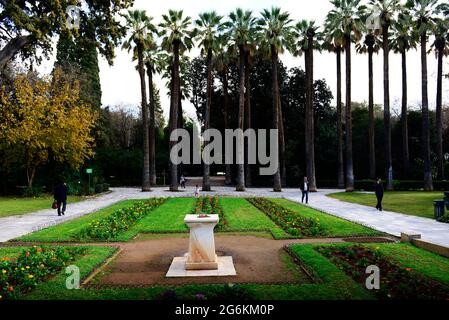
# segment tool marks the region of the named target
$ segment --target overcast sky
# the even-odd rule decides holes
[[[278,6],[290,13],[292,20],[305,19],[315,20],[320,26],[332,6],[328,0],[228,0],[191,0],[187,1],[171,0],[156,1],[136,0],[134,9],[145,9],[148,15],[154,17],[154,22],[159,24],[162,15],[170,9],[183,9],[186,15],[196,18],[199,13],[215,9],[219,14],[226,16],[236,8],[251,9],[256,15],[263,9]],[[102,89],[102,102],[104,106],[129,105],[138,113],[140,101],[139,77],[129,54],[117,47],[115,60],[113,66],[109,66],[105,59],[100,58],[100,74]],[[368,100],[368,68],[366,55],[357,55],[353,51],[352,94],[352,100],[360,102]],[[420,54],[414,50],[408,53],[408,85],[409,103],[411,108],[419,108],[421,99]],[[336,68],[335,55],[328,53],[316,53],[314,75],[315,79],[325,79],[336,97]],[[390,82],[391,102],[393,109],[400,110],[401,88],[401,57],[392,53],[390,57]],[[382,53],[374,56],[374,98],[376,104],[383,104],[383,92]],[[429,100],[430,108],[435,108],[436,86],[436,59],[434,54],[429,54],[428,59],[429,88]],[[290,68],[297,66],[304,67],[304,57],[293,57],[287,53],[281,56],[282,61]],[[162,106],[166,115],[169,108],[169,101],[164,81],[156,77],[157,85],[161,91]],[[449,82],[446,78],[443,84],[444,104],[449,105]],[[184,102],[185,110],[190,117],[196,115],[192,105],[187,101]],[[199,54],[198,48],[190,52],[189,56],[195,56]],[[449,64],[446,60],[444,73],[449,73]],[[343,91],[344,89],[344,64],[342,64],[343,70]]]

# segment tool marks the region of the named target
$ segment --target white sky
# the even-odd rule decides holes
[[[251,9],[256,15],[263,9],[278,6],[290,13],[292,19],[296,20],[303,19],[315,20],[320,26],[323,22],[327,13],[332,7],[328,0],[233,0],[191,0],[187,1],[171,0],[158,1],[136,0],[134,9],[145,9],[148,15],[153,16],[155,23],[159,23],[162,15],[170,9],[183,9],[185,14],[195,18],[202,12],[213,10],[224,16],[236,8]],[[129,54],[117,47],[115,60],[113,66],[109,66],[105,59],[100,58],[100,74],[102,90],[102,102],[104,106],[108,105],[112,106],[120,104],[129,105],[138,112],[141,98],[140,97],[139,78]],[[368,100],[368,68],[366,55],[357,55],[353,52],[352,59],[353,63],[352,84],[352,100],[360,102]],[[410,51],[408,55],[408,85],[409,105],[414,108],[419,107],[421,98],[421,72],[419,51]],[[326,53],[315,53],[315,79],[325,79],[336,97],[336,60],[334,54]],[[393,109],[399,110],[401,95],[401,57],[392,53],[390,57],[390,99]],[[383,104],[383,68],[382,55],[381,53],[374,56],[374,98],[376,104]],[[436,59],[434,54],[430,54],[428,58],[429,92],[429,100],[430,108],[434,108],[436,93]],[[161,101],[165,114],[168,115],[169,101],[165,84],[160,78],[156,76],[156,82],[161,92]],[[303,57],[296,58],[287,53],[280,57],[287,67],[299,66],[304,67]],[[443,83],[444,104],[449,105],[449,82],[446,78]],[[185,110],[189,116],[196,118],[194,108],[186,100],[183,104]],[[444,73],[449,73],[449,60],[446,60]],[[343,89],[344,91],[344,57],[342,57]],[[196,49],[189,54],[193,56],[197,56],[200,52]]]

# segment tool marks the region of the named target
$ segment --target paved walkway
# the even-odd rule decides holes
[[[341,190],[321,190],[320,192],[309,195],[309,206],[335,216],[359,223],[396,236],[403,232],[421,233],[423,240],[449,247],[449,224],[440,223],[430,219],[406,215],[387,211],[379,212],[374,208],[345,202],[327,197],[329,193],[339,192]],[[193,197],[194,187],[190,187],[177,193],[169,192],[167,188],[154,188],[152,192],[142,193],[138,188],[112,188],[110,193],[88,200],[68,205],[66,215],[59,218],[53,209],[49,209],[23,215],[0,218],[0,242],[4,242],[17,237],[88,214],[126,199],[142,199],[152,197]],[[300,189],[286,189],[281,193],[276,193],[268,188],[250,188],[245,192],[236,192],[230,187],[215,187],[213,192],[201,194],[206,194],[239,197],[259,196],[268,197],[283,197],[300,203]]]

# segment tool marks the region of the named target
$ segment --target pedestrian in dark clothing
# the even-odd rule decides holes
[[[300,188],[302,192],[302,203],[304,203],[304,198],[306,202],[306,204],[308,204],[308,200],[309,184],[307,177],[304,177],[304,181],[303,182],[300,186]]]
[[[384,192],[384,190],[382,182],[380,178],[378,178],[375,187],[375,192],[377,200],[376,210],[382,211],[382,203]]]
[[[56,186],[54,190],[54,200],[57,202],[58,208],[57,207],[58,212],[58,216],[65,215],[67,200],[67,193],[68,189],[66,184],[62,181],[60,181]],[[62,209],[61,207],[62,204]]]

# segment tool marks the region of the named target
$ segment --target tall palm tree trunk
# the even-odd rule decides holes
[[[350,192],[354,191],[354,184],[353,161],[353,155],[352,132],[352,112],[351,89],[351,42],[350,35],[345,35],[345,44],[346,66],[346,102],[345,111],[346,133],[346,191]]]
[[[427,63],[427,35],[424,33],[421,37],[421,47],[422,87],[422,141],[424,164],[424,191],[432,191],[433,187],[431,166],[430,151],[430,125],[428,103],[428,90]]]
[[[278,131],[279,127],[279,113],[280,105],[279,107],[280,98],[278,76],[278,57],[277,52],[274,46],[271,46],[271,52],[272,74],[272,88],[273,94],[272,92],[273,104],[273,129]],[[273,191],[277,192],[281,192],[282,190],[280,173],[279,164],[279,153],[277,153],[278,161],[278,166],[273,176]],[[278,141],[275,142],[278,143]]]
[[[383,29],[383,45],[384,75],[383,83],[384,85],[384,136],[385,152],[386,186],[386,190],[393,190],[393,173],[392,162],[391,139],[391,127],[390,104],[390,99],[389,76],[389,53],[388,24]]]
[[[245,104],[246,102],[245,109],[245,129],[251,129],[252,125],[251,120],[251,97],[250,76],[249,53],[250,52],[246,52],[245,63]],[[252,183],[251,174],[251,167],[249,163],[249,143],[247,140],[245,143],[245,152],[246,156],[245,167],[246,178],[245,181],[246,186],[250,187]]]
[[[242,46],[239,49],[240,53],[239,62],[239,107],[238,128],[243,132],[244,128],[245,102],[245,52]],[[244,163],[240,162],[244,162],[244,144],[242,140],[243,136],[238,140],[239,146],[237,146],[237,176],[236,191],[245,191],[245,172]]]
[[[209,49],[207,55],[207,80],[206,101],[204,131],[208,130],[210,127],[210,118],[211,106],[212,92],[211,94],[212,88],[212,49]],[[203,182],[202,191],[211,191],[210,180],[210,166],[207,162],[209,162],[209,159],[204,159],[207,161],[204,163],[203,172]],[[207,141],[205,144],[207,145]]]
[[[341,89],[342,85],[341,74],[341,48],[337,48],[336,54],[337,62],[337,135],[338,143],[337,141],[338,147],[338,188],[344,188],[345,186],[344,158],[343,151],[343,139],[342,116],[342,98]]]
[[[174,42],[174,59],[172,73],[173,73],[172,86],[172,91],[170,111],[170,133],[178,127],[178,117],[183,115],[178,115],[178,113],[180,102],[180,91],[179,68],[179,42]],[[170,191],[178,191],[178,169],[176,164],[171,161],[171,159],[169,160],[170,182]],[[171,150],[176,145],[177,141],[169,141],[169,149]]]
[[[149,107],[150,113],[149,138],[149,142],[150,164],[150,181],[151,185],[156,185],[156,175],[155,152],[155,113],[154,90],[153,77],[152,70],[152,66],[148,64],[147,69],[147,73],[149,85],[149,99],[150,109]]]
[[[280,97],[280,93],[279,96],[279,157],[280,165],[281,183],[282,187],[286,187],[287,185],[287,172],[286,168],[285,149],[285,142],[284,129],[284,125],[282,109],[282,105]]]
[[[401,52],[402,60],[402,106],[401,115],[402,137],[402,143],[403,165],[403,178],[406,179],[408,178],[410,161],[409,160],[409,153],[408,130],[408,109],[407,74],[407,59],[406,52],[405,50]]]
[[[146,192],[151,190],[150,185],[150,168],[149,145],[149,126],[148,111],[146,91],[145,74],[144,64],[143,59],[143,45],[138,44],[137,48],[138,54],[138,67],[140,79],[141,91],[142,102],[141,102],[143,122],[143,145],[144,149],[143,166],[142,187],[142,191]]]
[[[438,61],[437,82],[436,112],[436,124],[437,156],[438,160],[437,167],[437,179],[442,180],[444,179],[444,173],[443,150],[443,140],[442,117],[442,89],[443,67],[443,52],[445,44],[444,40],[438,43],[437,51],[438,55],[437,57]]]
[[[229,129],[229,102],[228,81],[228,70],[226,67],[223,71],[222,81],[223,85],[224,103],[224,130]],[[226,163],[225,166],[225,184],[228,185],[232,184],[232,176],[231,165]]]
[[[375,131],[374,120],[375,122],[374,115],[374,100],[373,95],[374,97],[373,86],[373,55],[374,49],[371,43],[368,48],[369,72],[369,128],[368,132],[369,146],[369,174],[371,179],[376,179],[376,167],[375,146]]]
[[[313,38],[309,37],[309,49],[306,50],[305,55],[306,83],[306,97],[305,120],[305,132],[306,140],[305,138],[306,160],[306,173],[309,183],[309,192],[316,192],[315,165],[314,140],[314,107],[313,96],[314,92],[313,87]]]

